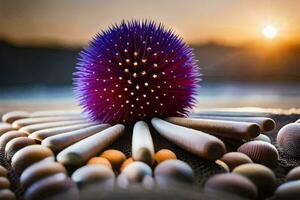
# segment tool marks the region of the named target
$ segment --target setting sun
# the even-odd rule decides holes
[[[277,37],[278,33],[278,29],[272,25],[268,25],[264,27],[262,32],[263,32],[264,37],[268,39],[275,39],[273,38]]]

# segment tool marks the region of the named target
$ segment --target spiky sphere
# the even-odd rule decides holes
[[[77,66],[77,72],[74,73],[74,81],[75,93],[84,111],[89,115],[92,120],[96,120],[108,123],[121,123],[130,124],[140,120],[146,120],[156,116],[158,117],[177,116],[185,116],[195,103],[200,74],[191,48],[186,45],[179,36],[175,35],[171,29],[166,30],[162,24],[157,25],[152,21],[133,21],[127,22],[123,21],[120,25],[113,25],[107,30],[96,35],[87,47],[80,54]]]

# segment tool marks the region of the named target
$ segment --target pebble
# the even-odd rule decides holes
[[[158,164],[166,160],[176,160],[177,158],[176,154],[172,151],[168,149],[163,149],[159,150],[159,151],[155,153],[155,160],[157,164]]]
[[[270,167],[275,167],[277,164],[279,156],[277,149],[271,144],[266,142],[260,141],[250,141],[252,142],[248,142],[242,145],[238,148],[238,152],[244,153],[245,154],[249,156],[254,163],[256,163],[264,165]]]
[[[274,199],[279,200],[296,200],[300,198],[300,180],[295,180],[297,181],[291,181],[283,184],[279,186],[276,190],[274,195]]]
[[[162,162],[158,165],[157,166],[154,171],[154,175],[157,185],[167,187],[171,184],[184,183],[193,183],[194,181],[194,174],[192,168],[186,163],[180,160],[167,160]]]
[[[50,160],[55,160],[53,152],[48,148],[40,145],[31,145],[26,147],[25,147],[20,150],[16,152],[12,158],[11,162],[12,168],[18,173],[16,174],[21,174],[24,170],[25,169],[34,163],[42,160],[46,159],[46,158]]]
[[[122,172],[127,178],[130,183],[138,183],[143,181],[144,176],[152,176],[152,171],[150,167],[146,164],[143,162],[138,161],[134,161],[134,162],[126,166]]]
[[[44,178],[57,173],[63,173],[67,175],[67,172],[65,168],[59,163],[47,160],[46,161],[42,160],[42,161],[35,163],[31,165],[27,168],[25,169],[20,178],[20,182],[21,186],[25,189],[36,182]]]
[[[204,189],[205,193],[224,192],[231,193],[247,199],[256,199],[258,194],[256,186],[247,178],[241,175],[230,173],[224,173],[222,174],[218,174],[210,177],[205,184]]]
[[[3,189],[1,190],[0,191],[0,199],[5,200],[16,200],[16,196],[15,195],[11,190],[7,189]]]
[[[13,139],[6,144],[5,151],[5,155],[8,160],[12,160],[11,159],[16,152],[23,148],[27,146],[34,145],[37,143],[32,139],[27,137],[18,137]]]
[[[300,158],[300,124],[298,123],[292,123],[287,125],[286,125],[280,129],[277,135],[277,142],[279,146],[283,151],[285,153],[293,157],[295,157]]]
[[[9,189],[10,188],[10,184],[9,180],[5,177],[0,177],[0,190],[5,189]]]
[[[7,177],[8,172],[6,168],[1,165],[0,166],[0,177]]]
[[[225,154],[219,159],[222,161],[227,164],[227,167],[228,165],[230,171],[231,171],[236,167],[240,165],[248,163],[252,163],[251,157],[250,159],[246,154],[238,152],[230,152]]]
[[[9,131],[5,133],[0,137],[0,147],[1,149],[5,149],[6,144],[11,140],[18,137],[24,137],[28,136],[24,133],[17,131]]]
[[[286,177],[288,181],[296,180],[300,180],[300,166],[294,168],[290,171],[289,172]]]
[[[111,168],[108,167],[103,165],[86,165],[76,170],[72,175],[72,180],[77,183],[77,184],[80,189],[91,185],[96,185],[100,187],[113,187],[113,184],[115,179],[115,175]]]
[[[75,183],[68,177],[63,173],[58,173],[45,178],[38,181],[31,185],[25,192],[24,196],[24,200],[54,200],[58,199],[67,200],[78,200],[79,198],[79,192],[77,187]]]
[[[112,169],[112,166],[109,160],[103,157],[94,157],[90,159],[87,163],[87,165],[103,165],[108,167]]]
[[[131,156],[130,158],[128,158],[121,164],[120,168],[120,172],[122,172],[126,167],[127,166],[135,161],[133,159]]]
[[[126,157],[124,153],[118,150],[112,149],[108,149],[110,150],[105,150],[107,151],[102,152],[100,156],[107,159],[109,161],[111,165],[114,170],[114,171],[118,171],[120,168],[120,167],[122,164],[126,159]]]
[[[29,113],[24,111],[10,111],[12,112],[5,113],[2,117],[2,121],[5,122],[10,123],[10,124],[17,120],[24,118],[25,118],[29,117]]]
[[[9,131],[15,130],[16,129],[12,127],[9,123],[1,122],[0,123],[0,136],[5,133]]]
[[[257,141],[265,141],[263,142],[271,143],[271,141],[270,137],[264,134],[261,134],[252,140]]]
[[[260,195],[267,195],[273,192],[275,188],[276,184],[276,178],[272,170],[263,165],[259,164],[251,163],[247,163],[249,164],[244,164],[234,168],[233,173],[236,173],[244,176],[250,179],[256,186]]]

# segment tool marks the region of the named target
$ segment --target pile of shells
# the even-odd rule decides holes
[[[22,111],[15,111],[4,114],[0,126],[0,151],[4,152],[5,156],[20,179],[20,184],[24,191],[24,199],[88,199],[90,194],[99,192],[99,188],[110,191],[117,187],[125,189],[136,186],[148,189],[186,183],[191,185],[194,181],[194,173],[192,168],[186,163],[178,159],[175,153],[168,149],[155,150],[149,126],[143,121],[136,122],[133,127],[132,135],[131,156],[127,157],[123,152],[115,149],[108,149],[111,144],[124,134],[125,127],[122,123],[114,125],[91,122],[77,111],[42,111],[30,113]],[[271,169],[277,165],[278,153],[276,149],[270,142],[270,138],[265,134],[275,128],[275,123],[272,119],[263,117],[218,117],[214,119],[204,118],[185,118],[171,117],[166,119],[152,118],[151,123],[152,127],[162,136],[179,147],[201,158],[211,160],[222,166],[228,173],[213,176],[208,179],[204,187],[205,191],[227,192],[250,199],[265,196],[270,196],[276,188],[276,178]],[[298,129],[293,126],[279,134],[278,144],[289,154],[298,155],[289,137],[280,137],[281,134],[293,135]],[[294,195],[296,191],[286,192],[299,185],[299,170],[291,173],[289,180],[293,180],[293,184],[280,186],[275,192],[276,196]],[[6,195],[13,199],[14,195],[9,189],[9,185],[2,187],[1,178],[6,180],[0,169],[0,195]],[[236,152],[226,152],[226,147],[224,141],[235,141],[239,146]]]

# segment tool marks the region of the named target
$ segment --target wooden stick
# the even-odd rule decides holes
[[[153,142],[149,128],[147,124],[143,121],[138,121],[140,122],[135,123],[133,130],[132,141],[132,156],[135,161],[141,161],[146,163],[150,165],[150,166],[153,164],[154,160],[154,147]]]
[[[62,117],[57,116],[55,117],[48,117],[30,118],[20,119],[13,122],[12,126],[15,128],[19,128],[30,125],[42,123],[54,122],[65,121],[77,120],[81,120],[85,119],[81,116],[60,116]]]
[[[111,125],[107,124],[99,124],[101,125],[97,125],[85,128],[78,130],[68,132],[56,135],[49,137],[42,141],[42,145],[47,147],[49,148],[56,153],[60,151],[74,143],[79,141],[94,134],[103,130],[109,127]]]
[[[78,166],[82,165],[87,162],[90,158],[98,154],[111,144],[123,134],[125,127],[125,126],[121,124],[117,124],[100,132],[95,134],[80,141],[68,147],[62,151],[57,155],[57,160],[61,163],[65,165],[74,166]]]
[[[213,136],[200,131],[176,125],[160,119],[158,118],[152,118],[151,122],[153,126],[157,131],[159,133],[164,137],[185,150],[190,152],[199,157],[211,160],[215,160],[219,158],[226,152],[226,148],[223,142],[217,138]]]
[[[60,127],[50,128],[37,131],[33,133],[28,136],[29,137],[36,140],[41,141],[51,136],[52,136],[68,132],[78,130],[84,128],[90,127],[91,126],[96,125],[96,123],[88,122],[87,123],[72,125]]]
[[[2,120],[3,122],[12,123],[16,120],[25,118],[29,117],[29,113],[24,111],[13,111],[11,112],[6,113],[2,116]]]
[[[26,126],[23,127],[18,130],[24,132],[30,134],[36,131],[37,131],[50,128],[58,127],[62,127],[72,125],[85,124],[88,122],[85,120],[71,120],[73,121],[68,121],[50,122],[46,123],[34,124]]]
[[[175,117],[171,117],[166,119],[168,121],[175,124],[202,131],[215,135],[216,135],[229,138],[242,139],[248,140],[257,137],[260,133],[260,129],[258,125],[254,123],[245,122],[227,121],[221,120],[201,119],[185,118]]]
[[[272,130],[276,127],[276,124],[274,120],[270,118],[266,117],[238,117],[220,116],[199,116],[195,118],[199,119],[197,118],[204,119],[222,120],[231,121],[248,122],[250,122],[255,123],[259,125],[262,132],[268,132]]]

